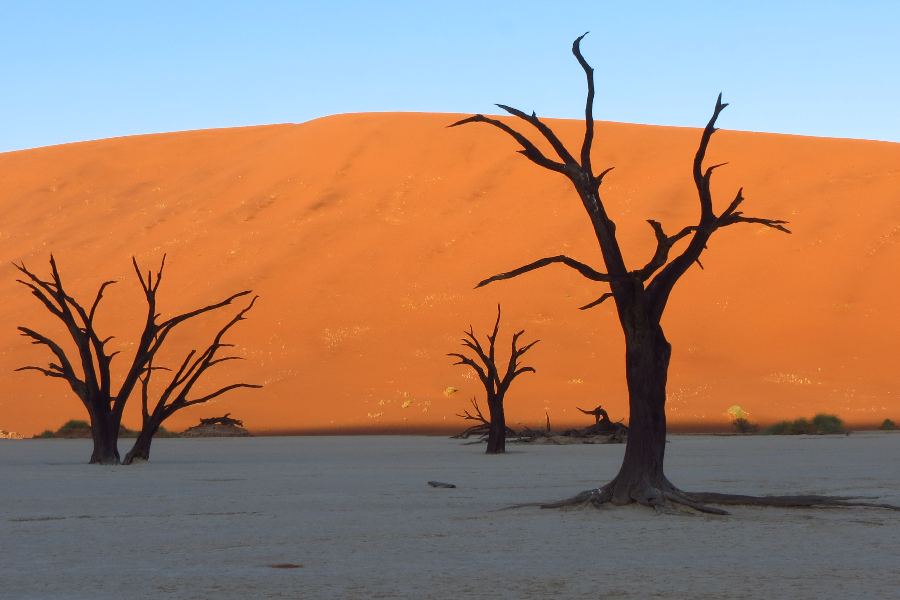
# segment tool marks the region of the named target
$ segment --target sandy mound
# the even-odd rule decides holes
[[[24,437],[22,434],[5,430],[0,430],[0,439],[23,439]]]
[[[586,216],[567,180],[530,164],[503,133],[487,127],[446,128],[459,114],[353,114],[285,125],[127,137],[0,154],[0,294],[6,326],[0,330],[0,420],[16,431],[37,432],[71,414],[78,401],[63,382],[14,369],[29,364],[46,365],[50,353],[21,339],[17,324],[58,336],[53,317],[18,283],[11,261],[22,261],[43,275],[52,250],[71,293],[89,304],[102,280],[121,280],[107,291],[97,317],[101,335],[116,335],[108,347],[124,351],[112,364],[120,374],[143,318],[143,302],[129,262],[134,254],[144,269],[156,268],[164,252],[169,255],[158,308],[164,316],[211,303],[239,290],[252,289],[261,296],[254,310],[228,336],[242,360],[222,365],[206,388],[237,381],[264,384],[263,390],[237,390],[217,400],[217,410],[241,412],[260,430],[357,431],[440,429],[453,434],[460,424],[454,416],[479,389],[479,383],[447,357],[471,323],[482,338],[502,302],[501,348],[514,330],[541,341],[527,357],[538,372],[516,380],[506,400],[510,427],[542,427],[547,412],[557,427],[584,426],[573,406],[603,404],[614,414],[627,414],[622,339],[611,302],[586,311],[576,310],[607,290],[560,266],[473,290],[479,280],[546,256],[565,254],[600,268],[602,262]],[[747,215],[789,219],[793,236],[749,225],[726,228],[715,235],[700,267],[691,268],[673,294],[663,323],[674,350],[669,379],[669,423],[730,428],[729,407],[738,405],[760,424],[822,411],[840,414],[851,426],[900,419],[894,347],[900,333],[894,290],[900,288],[900,144],[722,131],[713,138],[708,163],[729,162],[715,173],[713,192],[721,209],[743,185]],[[614,166],[602,190],[629,265],[643,265],[655,247],[647,218],[659,220],[671,233],[695,221],[698,209],[689,171],[700,133],[694,129],[599,123],[594,166]],[[233,314],[229,310],[173,335],[159,366],[175,367]],[[582,126],[575,121],[550,121],[567,143],[579,148]],[[198,408],[176,413],[165,425],[178,431],[196,421]],[[139,405],[134,399],[124,418],[132,429],[140,423]]]
[[[253,437],[249,431],[241,427],[235,425],[209,424],[202,424],[187,429],[179,434],[182,437],[190,438],[197,437]]]

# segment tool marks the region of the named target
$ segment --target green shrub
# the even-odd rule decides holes
[[[774,424],[761,432],[766,435],[792,435],[815,434],[831,434],[846,433],[841,419],[835,415],[831,415],[823,413],[818,413],[811,422],[805,418],[799,418],[793,421],[782,421]]]
[[[57,434],[64,434],[70,432],[74,430],[79,430],[90,429],[90,424],[86,421],[73,419],[68,421],[56,431]]]
[[[746,434],[757,433],[759,429],[758,425],[750,422],[745,418],[741,417],[742,418],[736,418],[732,423],[733,429],[735,433]]]
[[[137,438],[140,433],[140,430],[131,430],[122,425],[120,427],[119,438]],[[160,426],[157,432],[153,437],[156,438],[181,438],[179,434],[166,430],[164,427]]]
[[[765,429],[762,433],[765,435],[798,435],[807,432],[809,424],[806,419],[801,418],[794,421],[784,421],[778,422]]]
[[[90,437],[90,424],[86,421],[73,419],[68,421],[55,432],[51,430],[46,430],[40,434],[40,438],[63,438]],[[132,430],[120,424],[119,433],[119,438],[137,438],[140,432],[137,430]],[[178,434],[167,430],[163,427],[159,427],[158,431],[154,437],[171,438],[177,438],[182,437]]]
[[[829,434],[833,434],[846,433],[842,419],[835,415],[831,415],[823,413],[818,413],[813,419],[812,424],[815,430],[814,433]]]
[[[887,431],[892,431],[896,429],[896,425],[893,421],[889,419],[885,419],[881,426],[881,429]]]
[[[178,433],[167,430],[164,427],[160,426],[155,436],[155,437],[170,438],[179,438],[181,437]]]

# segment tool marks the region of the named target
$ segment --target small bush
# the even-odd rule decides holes
[[[57,430],[56,434],[64,434],[75,430],[79,430],[90,429],[90,424],[86,421],[73,419],[68,421]]]
[[[86,421],[73,419],[68,421],[55,432],[49,429],[42,432],[39,437],[44,439],[57,438],[75,439],[78,438],[91,438],[91,429],[90,424]],[[140,432],[137,430],[132,430],[120,424],[119,435],[119,439],[137,438]],[[160,427],[154,437],[159,438],[181,438],[179,434],[167,430],[163,427]]]
[[[896,430],[896,426],[894,422],[893,421],[889,419],[885,419],[881,426],[881,429],[887,431],[891,431]]]
[[[831,415],[823,413],[818,413],[811,422],[805,418],[800,418],[793,421],[782,421],[774,424],[762,432],[764,435],[792,435],[815,434],[833,434],[846,433],[841,419],[835,415]]]
[[[153,437],[156,438],[180,438],[181,436],[177,433],[166,430],[164,427],[160,426]],[[137,438],[140,433],[140,430],[131,430],[123,426],[120,426],[119,439],[123,438],[128,439],[133,438]]]
[[[157,432],[153,437],[170,438],[179,438],[181,437],[178,433],[167,430],[164,427],[160,426]]]
[[[813,419],[812,424],[815,430],[814,433],[827,434],[835,434],[846,433],[842,419],[835,415],[831,415],[823,413],[818,413]]]
[[[759,429],[758,425],[750,422],[745,418],[741,417],[742,418],[736,418],[732,423],[733,429],[735,433],[748,434],[757,433]]]

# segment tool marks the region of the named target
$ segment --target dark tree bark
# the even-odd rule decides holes
[[[50,255],[51,280],[42,280],[21,264],[15,265],[28,279],[18,281],[30,289],[32,294],[55,316],[63,322],[77,350],[77,360],[73,364],[61,346],[49,338],[29,328],[18,327],[23,336],[31,338],[33,344],[46,345],[59,362],[52,362],[46,367],[27,366],[16,370],[36,370],[47,376],[64,379],[79,398],[89,414],[94,445],[90,464],[116,465],[121,461],[117,447],[119,429],[125,404],[138,382],[150,368],[153,358],[173,328],[185,321],[199,315],[229,305],[234,299],[251,293],[246,291],[235,294],[223,301],[158,322],[156,295],[162,276],[164,257],[155,282],[149,273],[146,282],[134,258],[133,265],[141,283],[148,305],[145,325],[130,365],[118,390],[112,391],[110,364],[119,351],[108,353],[105,348],[112,336],[101,340],[94,327],[95,315],[105,289],[116,281],[107,281],[102,284],[89,310],[85,309],[72,297],[65,292],[54,257]]]
[[[605,273],[566,256],[543,258],[520,268],[488,278],[475,287],[480,287],[499,280],[509,279],[551,264],[560,263],[576,270],[588,279],[608,284],[611,290],[580,309],[589,309],[612,297],[626,343],[626,373],[630,409],[629,432],[624,460],[617,476],[608,484],[552,506],[590,501],[597,505],[608,502],[619,505],[635,502],[664,509],[676,503],[719,514],[725,512],[698,503],[704,501],[723,503],[725,495],[689,494],[680,491],[668,481],[664,473],[666,422],[666,385],[671,349],[660,323],[670,293],[681,276],[695,263],[702,267],[699,258],[713,233],[723,227],[739,223],[755,223],[790,233],[784,226],[786,221],[746,216],[738,210],[744,199],[740,189],[725,210],[718,214],[714,211],[710,183],[712,172],[721,164],[704,168],[703,161],[719,115],[726,106],[719,95],[711,118],[703,131],[693,165],[692,174],[698,192],[700,213],[697,225],[687,226],[670,237],[659,222],[648,220],[656,239],[656,249],[650,260],[639,269],[627,269],[615,234],[616,226],[607,213],[598,191],[610,167],[595,175],[591,163],[594,128],[592,109],[594,93],[593,70],[582,56],[580,48],[581,35],[573,44],[572,51],[586,75],[588,88],[585,112],[585,134],[578,162],[550,128],[536,117],[504,105],[498,107],[536,128],[558,155],[559,161],[547,157],[526,137],[502,121],[478,114],[454,123],[451,127],[475,122],[487,123],[507,133],[523,147],[519,152],[537,165],[564,175],[571,181],[588,215],[605,264]],[[688,243],[678,256],[669,260],[671,248],[684,238]]]
[[[223,387],[212,393],[193,399],[188,399],[191,390],[206,370],[217,364],[231,360],[239,360],[241,357],[231,356],[216,358],[217,351],[222,348],[232,347],[232,345],[222,343],[222,338],[227,331],[238,322],[244,320],[244,316],[254,305],[256,297],[221,329],[210,346],[195,359],[196,351],[191,351],[159,397],[152,411],[149,410],[150,383],[153,371],[162,369],[149,363],[141,379],[142,413],[142,429],[133,447],[126,455],[123,464],[128,465],[140,460],[148,460],[153,437],[165,420],[180,409],[190,406],[207,402],[235,388],[259,388],[263,386],[241,383],[233,384]],[[235,423],[241,423],[228,418],[227,413],[224,417],[210,420],[229,421]]]
[[[519,367],[518,359],[540,340],[535,341],[522,348],[517,348],[517,342],[524,330],[515,334],[512,339],[511,354],[505,375],[501,378],[496,363],[495,344],[499,329],[501,310],[498,304],[498,316],[492,334],[488,336],[489,345],[486,353],[474,334],[471,326],[462,343],[475,352],[483,367],[472,359],[462,354],[452,353],[447,355],[459,358],[457,365],[462,364],[470,366],[478,375],[486,390],[489,413],[487,454],[495,454],[504,453],[507,429],[503,404],[505,395],[513,380],[524,372],[536,372],[533,367]],[[484,421],[479,409],[478,416]]]
[[[489,434],[491,426],[491,422],[484,417],[475,397],[472,397],[471,402],[476,413],[471,415],[467,409],[464,413],[455,415],[465,420],[473,420],[479,423],[468,428],[459,434],[451,437],[451,439],[467,439],[473,435],[485,435]],[[516,432],[507,426],[505,432],[507,436],[517,436]]]

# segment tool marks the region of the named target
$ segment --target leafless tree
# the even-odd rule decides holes
[[[704,158],[719,115],[726,106],[719,95],[712,115],[701,136],[692,171],[699,198],[699,218],[696,224],[685,227],[673,235],[666,234],[660,222],[648,220],[656,239],[656,249],[649,261],[638,269],[628,269],[617,241],[615,224],[608,214],[599,193],[602,180],[611,167],[595,174],[590,160],[595,128],[592,113],[594,93],[594,71],[583,57],[580,49],[581,35],[573,44],[572,51],[587,76],[587,98],[585,112],[585,133],[578,161],[546,124],[536,116],[504,105],[498,105],[501,109],[533,126],[553,148],[560,160],[548,158],[525,136],[502,121],[479,114],[456,122],[451,127],[472,123],[487,123],[511,136],[522,146],[520,153],[539,166],[561,174],[571,181],[590,219],[606,267],[604,273],[565,255],[549,257],[481,281],[476,287],[518,276],[548,265],[560,263],[574,269],[588,279],[608,284],[610,290],[581,309],[588,309],[612,298],[626,342],[626,372],[630,411],[629,432],[625,454],[619,473],[607,484],[551,506],[590,502],[597,506],[609,502],[619,505],[635,502],[669,511],[674,503],[717,514],[726,512],[705,504],[758,504],[786,506],[853,505],[851,500],[817,496],[759,497],[685,492],[675,487],[665,476],[663,467],[666,431],[666,385],[671,349],[660,323],[669,296],[678,280],[693,264],[697,264],[711,237],[720,228],[741,223],[754,223],[789,233],[782,220],[746,216],[739,208],[745,199],[740,189],[722,213],[715,213],[710,185],[711,175],[720,164],[704,168]],[[681,239],[686,241],[686,247],[670,261],[670,252]]]
[[[133,265],[141,284],[147,303],[146,321],[131,362],[117,391],[113,392],[110,364],[119,351],[108,353],[105,346],[113,337],[100,338],[94,326],[97,310],[106,288],[117,282],[108,280],[102,284],[88,311],[65,291],[55,259],[50,255],[51,279],[43,280],[27,269],[24,264],[15,265],[27,278],[18,280],[55,316],[63,323],[79,354],[73,363],[62,346],[48,337],[26,327],[18,327],[23,336],[33,339],[33,344],[46,345],[57,359],[47,367],[27,366],[16,370],[36,370],[47,376],[65,379],[87,409],[90,418],[93,442],[92,464],[119,465],[120,458],[117,445],[120,424],[125,405],[138,382],[143,379],[145,395],[152,370],[152,361],[169,334],[176,326],[192,318],[231,304],[235,299],[252,293],[244,290],[222,301],[159,322],[156,294],[162,278],[164,256],[154,283],[151,273],[144,280],[135,258]],[[213,359],[223,333],[246,313],[248,306],[223,330],[203,356],[189,365],[190,355],[176,377],[190,390],[199,375],[218,360]],[[148,432],[148,423],[155,433],[159,425],[147,413],[145,404],[144,429],[141,436]],[[180,408],[191,403],[179,393],[169,405]],[[258,387],[237,383],[200,400],[208,400],[234,387]]]
[[[518,338],[525,332],[523,330],[513,335],[511,347],[511,354],[505,375],[501,378],[496,363],[495,344],[499,329],[501,310],[498,304],[498,314],[493,333],[487,337],[489,344],[486,352],[475,336],[471,326],[469,332],[464,332],[463,345],[473,350],[483,365],[479,365],[474,359],[458,353],[447,354],[459,359],[456,365],[465,364],[475,370],[486,390],[490,419],[486,454],[505,453],[505,442],[507,430],[503,403],[506,392],[514,379],[525,372],[536,372],[533,367],[519,367],[518,359],[540,340],[537,340],[521,348],[517,347]],[[477,414],[484,420],[479,409]]]
[[[193,399],[188,399],[191,390],[206,370],[215,365],[227,361],[241,359],[235,355],[216,358],[216,353],[223,348],[233,347],[233,345],[222,343],[222,338],[229,329],[244,318],[245,314],[253,307],[257,297],[254,297],[248,306],[242,310],[218,332],[214,340],[205,351],[195,358],[196,351],[192,349],[161,394],[151,412],[149,408],[150,402],[150,382],[153,372],[162,368],[152,366],[152,357],[141,379],[142,419],[142,428],[133,447],[122,462],[126,465],[131,464],[136,460],[148,460],[152,440],[162,423],[175,412],[186,407],[207,402],[233,389],[240,388],[261,388],[262,386],[242,383],[230,384],[212,392]],[[228,415],[220,419],[241,423],[239,421],[228,419]]]

